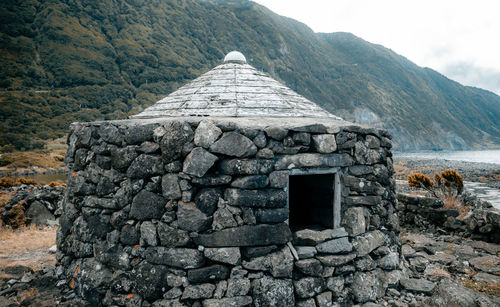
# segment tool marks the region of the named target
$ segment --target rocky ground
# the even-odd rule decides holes
[[[405,266],[399,287],[388,289],[385,296],[375,303],[367,303],[362,306],[488,306],[500,306],[500,245],[478,241],[466,240],[456,236],[446,235],[438,236],[432,233],[402,232],[401,237],[403,243],[402,250]],[[41,269],[34,271],[29,267],[20,265],[0,268],[0,306],[89,306],[84,302],[76,299],[72,289],[66,284],[56,281],[56,268],[51,265],[46,265]]]

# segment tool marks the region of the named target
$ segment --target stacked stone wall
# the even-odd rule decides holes
[[[470,212],[466,214],[462,214],[456,209],[445,209],[443,201],[436,198],[411,195],[400,193],[397,194],[398,204],[398,213],[401,223],[407,226],[430,230],[444,229],[471,239],[496,243],[500,243],[500,212],[489,203],[481,200],[476,196],[468,192],[465,192],[459,196],[459,201],[466,206],[470,208]]]
[[[400,276],[400,244],[397,235],[399,224],[395,209],[395,182],[390,178],[393,172],[390,148],[390,137],[385,131],[354,126],[332,127],[316,124],[295,127],[269,126],[261,128],[241,125],[236,122],[205,121],[172,121],[142,124],[132,121],[72,124],[66,161],[72,170],[65,193],[57,240],[58,276],[90,303],[107,305],[200,306],[329,306],[334,303],[347,304],[377,301],[383,297],[387,287],[397,287]],[[324,169],[337,168],[341,182],[341,227],[334,229],[304,229],[292,233],[288,225],[287,183],[290,170]]]

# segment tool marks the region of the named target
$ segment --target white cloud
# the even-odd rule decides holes
[[[311,0],[307,1],[291,0],[254,0],[279,14],[296,19],[306,24],[316,32],[350,32],[370,42],[383,45],[406,57],[418,65],[432,68],[463,84],[486,88],[500,94],[499,84],[500,60],[500,42],[498,38],[500,30],[500,1],[488,0],[465,1],[461,0],[424,0],[414,1],[392,0]],[[458,74],[459,70],[449,68],[461,66],[463,70]]]

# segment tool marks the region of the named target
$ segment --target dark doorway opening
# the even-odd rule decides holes
[[[317,174],[313,175],[289,175],[289,227],[294,231],[305,228],[314,229],[334,228],[333,214],[334,206],[334,192],[335,174]]]

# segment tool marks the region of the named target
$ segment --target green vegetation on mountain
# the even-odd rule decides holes
[[[488,91],[462,86],[432,70],[419,67],[388,49],[367,42],[348,33],[317,34],[301,23],[275,14],[260,5],[248,1],[128,0],[3,0],[0,6],[0,118],[0,145],[12,144],[19,148],[35,148],[45,140],[60,137],[66,133],[70,122],[122,118],[137,113],[185,83],[219,64],[228,51],[238,50],[245,54],[250,64],[282,81],[288,86],[335,114],[350,120],[386,127],[393,133],[399,149],[483,147],[499,146],[500,142],[500,97]]]

